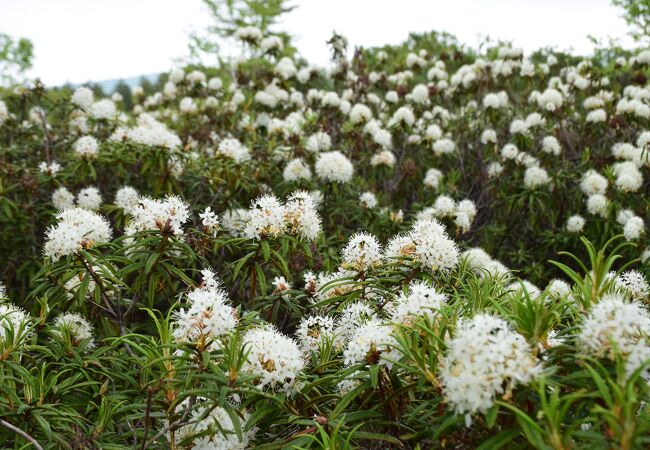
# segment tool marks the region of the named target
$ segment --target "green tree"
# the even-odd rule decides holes
[[[20,38],[16,40],[7,34],[0,33],[0,82],[7,84],[14,82],[18,78],[27,70],[32,67],[33,53],[33,45],[31,41],[24,38]]]
[[[630,33],[632,37],[636,40],[646,44],[650,44],[650,0],[612,0],[615,6],[620,7],[624,10],[623,17],[631,28]]]
[[[289,0],[202,0],[215,22],[208,26],[204,33],[190,33],[190,51],[193,58],[198,59],[203,54],[209,54],[216,55],[219,50],[231,40],[236,30],[241,27],[252,26],[259,28],[264,35],[273,34],[281,37],[286,45],[290,39],[289,35],[273,29],[282,15],[294,9],[296,5],[291,5]]]

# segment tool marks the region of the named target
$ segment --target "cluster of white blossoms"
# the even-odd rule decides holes
[[[447,218],[453,218],[456,226],[459,232],[464,233],[469,232],[477,213],[477,209],[475,203],[469,199],[465,199],[457,202],[452,198],[446,195],[441,195],[436,198],[432,207],[423,209],[416,216],[417,220],[430,220],[436,218],[440,219]]]
[[[154,230],[166,232],[170,232],[177,237],[183,236],[183,226],[190,217],[190,208],[179,196],[169,195],[161,200],[144,197],[140,198],[138,206],[131,210],[131,219],[125,228],[125,235],[131,235],[140,232]]]
[[[387,310],[390,314],[391,321],[402,324],[409,325],[416,319],[423,316],[428,317],[434,317],[443,305],[446,300],[446,296],[436,291],[436,289],[426,282],[420,281],[410,282],[408,289],[408,293],[401,292],[396,300],[388,306]]]
[[[7,344],[12,345],[18,343],[25,338],[31,333],[30,323],[32,319],[28,313],[21,308],[10,303],[0,302],[0,348]]]
[[[627,302],[621,295],[612,294],[605,296],[592,306],[582,324],[578,339],[586,351],[594,356],[615,359],[617,353],[625,358],[627,375],[630,375],[650,358],[650,313],[639,304],[633,301]],[[647,367],[643,374],[648,379],[648,372]]]
[[[494,259],[486,252],[481,248],[475,247],[467,250],[461,254],[461,258],[464,260],[467,267],[480,277],[484,277],[487,274],[493,277],[498,278],[508,277],[509,273],[509,269],[500,262]]]
[[[317,211],[317,207],[313,197],[310,193],[303,191],[297,191],[289,195],[285,204],[284,220],[287,226],[287,232],[292,235],[298,236],[309,241],[316,239],[322,231],[321,219]]]
[[[632,299],[636,301],[646,301],[650,295],[650,286],[644,275],[640,272],[636,270],[628,270],[616,277],[614,281],[616,287],[622,291]]]
[[[434,220],[418,220],[408,233],[393,237],[387,245],[386,256],[390,258],[407,258],[418,262],[431,271],[446,270],[456,267],[459,261],[459,251],[455,242],[449,238],[443,225]]]
[[[396,361],[400,360],[401,354],[397,348],[397,342],[392,335],[393,331],[393,326],[377,319],[372,319],[360,325],[350,336],[343,354],[344,363],[349,366],[357,364],[377,364],[386,366],[390,369]]]
[[[99,143],[94,137],[90,136],[83,136],[76,141],[74,145],[74,152],[80,157],[91,159],[97,157],[99,150]]]
[[[186,295],[186,302],[182,305],[185,306],[174,313],[173,330],[173,335],[176,342],[187,342],[207,347],[211,350],[216,350],[220,347],[219,337],[227,334],[237,326],[238,322],[235,309],[230,305],[226,292],[220,286],[215,274],[209,269],[203,269],[202,274],[203,280],[201,285]]]
[[[138,116],[137,121],[137,126],[130,128],[118,127],[109,140],[115,142],[130,141],[144,146],[164,148],[168,150],[177,150],[181,145],[181,139],[165,125],[150,114],[144,113]]]
[[[325,316],[312,315],[303,317],[298,326],[295,332],[295,337],[303,351],[306,353],[313,351],[318,351],[320,347],[328,340],[334,343],[334,329],[335,323],[333,317]]]
[[[493,404],[497,396],[506,395],[518,385],[528,384],[540,373],[541,369],[531,347],[522,336],[513,330],[505,320],[486,314],[479,314],[470,319],[461,319],[453,336],[447,343],[447,352],[443,360],[440,375],[444,395],[455,412],[466,415],[466,421],[471,420],[470,415],[479,412],[486,412]]]
[[[250,150],[245,146],[237,139],[233,138],[225,138],[218,143],[217,149],[217,153],[233,160],[238,163],[250,160],[251,158]]]
[[[300,237],[306,240],[313,240],[321,233],[321,220],[316,209],[316,205],[312,196],[304,191],[296,191],[289,196],[285,204],[273,195],[264,195],[254,200],[251,207],[245,215],[243,233],[246,237],[255,239],[276,238],[281,234],[286,233]]]
[[[567,231],[571,233],[581,233],[586,223],[585,219],[579,215],[573,215],[568,218],[566,226]]]
[[[91,247],[96,243],[101,243],[110,242],[112,235],[112,230],[108,222],[105,218],[98,214],[83,208],[75,207],[64,209],[56,215],[57,224],[49,228],[46,232],[46,241],[44,247],[44,254],[53,261],[57,261],[62,258],[72,255],[83,249],[87,249]]]
[[[95,345],[93,333],[94,329],[90,322],[78,313],[65,312],[57,316],[53,323],[54,327],[53,332],[59,336],[64,336],[64,333],[68,333],[72,345],[77,346],[83,345],[86,348],[93,348]]]
[[[116,193],[114,202],[116,206],[122,209],[125,214],[130,214],[138,207],[140,200],[140,196],[136,189],[129,186],[122,186]]]
[[[258,387],[263,388],[280,389],[291,393],[295,387],[296,382],[305,365],[304,357],[297,343],[292,339],[282,334],[271,325],[267,325],[251,329],[244,335],[243,344],[248,351],[247,361],[244,363],[243,370],[252,374],[258,378]]]
[[[360,232],[351,236],[346,245],[342,250],[342,261],[341,268],[348,270],[352,270],[358,272],[364,272],[377,267],[383,263],[383,255],[381,246],[376,237],[370,234],[364,232]]]
[[[318,177],[324,181],[342,183],[346,183],[350,181],[354,173],[354,168],[352,162],[343,154],[339,151],[332,151],[328,152],[320,153],[315,165],[315,170]]]
[[[188,417],[188,424],[182,426],[176,430],[173,435],[176,446],[191,439],[191,448],[195,450],[243,450],[248,448],[255,430],[243,431],[241,441],[235,430],[235,426],[230,415],[223,407],[212,404],[208,399],[198,397]],[[189,398],[179,404],[176,408],[177,413],[181,413],[190,406]],[[241,426],[244,427],[250,416],[246,411],[241,411]]]

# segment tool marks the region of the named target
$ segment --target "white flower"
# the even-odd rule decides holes
[[[331,141],[330,136],[326,133],[322,132],[318,132],[313,134],[309,137],[305,146],[306,150],[313,153],[317,153],[323,151],[329,151],[331,148]]]
[[[349,366],[357,364],[375,364],[384,365],[390,369],[395,361],[399,359],[401,354],[396,348],[397,342],[392,335],[392,326],[374,319],[360,326],[351,336],[343,355],[345,364]]]
[[[482,144],[494,143],[495,145],[497,142],[497,135],[494,129],[487,129],[482,132],[480,140]]]
[[[424,185],[430,187],[434,189],[438,189],[440,183],[443,178],[443,174],[440,170],[433,168],[428,169],[425,175],[424,182],[423,180]]]
[[[297,158],[290,161],[285,167],[283,171],[283,179],[288,182],[295,181],[302,179],[310,179],[312,175],[311,169],[309,167],[303,160],[302,158]]]
[[[608,206],[609,204],[607,199],[604,195],[598,194],[593,194],[588,197],[587,202],[587,209],[590,214],[597,215],[606,218],[608,214]]]
[[[459,261],[459,251],[454,241],[449,238],[443,226],[435,220],[419,220],[414,225],[412,229],[405,235],[399,235],[392,238],[387,248],[386,256],[391,258],[404,257],[417,261],[427,268],[432,271],[443,270],[448,270],[456,266]]]
[[[607,179],[593,170],[588,170],[585,174],[582,179],[580,185],[582,192],[586,195],[601,194],[602,196],[606,192],[608,184]]]
[[[560,155],[561,151],[561,147],[558,140],[553,136],[545,136],[542,141],[542,151],[549,154],[556,155],[554,156]]]
[[[226,138],[221,141],[218,146],[217,151],[220,154],[232,159],[238,163],[240,163],[251,159],[250,150],[245,146],[238,140],[234,138]]]
[[[93,326],[82,316],[80,314],[67,312],[57,316],[54,322],[54,333],[60,336],[63,336],[63,329],[67,330],[70,336],[73,345],[77,346],[84,342],[86,348],[92,348],[95,346],[93,334]]]
[[[395,112],[389,121],[388,124],[390,127],[402,124],[409,126],[413,125],[415,121],[415,117],[413,112],[410,108],[406,106],[402,106],[397,110]]]
[[[207,206],[204,211],[199,214],[199,216],[201,219],[201,224],[206,232],[212,234],[213,238],[215,236],[220,228],[220,223],[216,214],[212,210],[210,206]]]
[[[96,102],[91,106],[90,111],[91,115],[96,119],[110,119],[115,118],[117,113],[115,104],[111,100],[107,99],[103,99]]]
[[[500,175],[503,171],[503,166],[498,162],[493,162],[488,165],[487,173],[489,178],[494,178]]]
[[[573,215],[567,219],[566,230],[572,233],[578,233],[582,232],[585,224],[585,220],[582,216],[578,215]]]
[[[475,248],[471,248],[462,253],[461,257],[466,261],[467,267],[482,278],[486,275],[486,273],[494,277],[500,278],[508,275],[509,269],[499,262],[495,260],[486,252],[482,248],[476,247]]]
[[[445,154],[453,153],[456,148],[456,144],[451,140],[446,138],[442,138],[434,142],[432,148],[435,155],[438,156]]]
[[[382,263],[383,256],[381,246],[375,236],[370,234],[361,232],[351,236],[348,242],[342,251],[342,255],[343,261],[341,266],[345,269],[349,269],[359,272],[363,272],[378,266]]]
[[[519,151],[517,147],[513,144],[509,143],[510,144],[507,144],[503,147],[502,148],[500,152],[501,158],[505,160],[514,159],[518,157]]]
[[[234,36],[236,39],[248,42],[255,42],[260,41],[263,37],[262,31],[258,28],[254,26],[244,26],[236,29],[234,33]]]
[[[55,161],[53,161],[49,164],[44,161],[39,164],[39,171],[50,176],[55,177],[57,173],[61,170],[61,165]]]
[[[552,88],[548,88],[542,93],[538,95],[536,100],[539,106],[544,109],[548,111],[554,111],[562,106],[563,102],[563,98],[561,93],[557,90]]]
[[[616,163],[613,167],[613,172],[616,177],[615,184],[618,189],[624,192],[637,192],[643,184],[643,175],[637,167],[635,163],[627,161],[627,162]]]
[[[346,183],[350,181],[354,173],[354,167],[349,159],[339,151],[320,153],[315,166],[315,171],[319,178],[325,181],[342,183]]]
[[[392,167],[396,164],[396,159],[395,155],[392,151],[388,150],[383,150],[373,155],[370,161],[371,166],[375,167],[377,166],[384,165],[388,167]]]
[[[363,104],[357,103],[352,108],[350,111],[349,116],[352,123],[357,124],[366,122],[372,119],[372,112],[369,107]]]
[[[481,313],[469,320],[461,319],[453,338],[447,342],[447,353],[443,361],[440,376],[445,397],[455,412],[461,414],[470,414],[487,411],[493,404],[497,396],[509,393],[518,385],[529,383],[541,372],[530,346],[522,336],[511,329],[507,322],[500,318]]]
[[[9,117],[9,112],[5,102],[4,103],[1,99],[0,102],[0,125],[2,125]]]
[[[617,287],[629,295],[631,299],[638,301],[644,301],[650,293],[650,286],[642,273],[636,270],[628,270],[617,276],[614,282]]]
[[[76,105],[85,110],[89,110],[93,104],[94,100],[94,95],[92,90],[86,87],[83,86],[76,88],[71,98],[71,102]]]
[[[411,98],[415,103],[422,104],[426,103],[429,98],[429,89],[426,85],[422,84],[417,84],[413,89],[411,93]]]
[[[90,210],[98,210],[102,203],[102,197],[99,191],[96,187],[89,187],[83,189],[78,193],[77,198],[77,206]]]
[[[203,284],[186,295],[186,301],[181,309],[173,313],[173,336],[176,342],[188,342],[201,345],[206,345],[211,351],[219,348],[221,344],[217,339],[221,336],[227,334],[237,326],[238,322],[234,308],[229,304],[229,300],[225,291],[221,289],[214,273],[208,269],[202,270],[203,278]]]
[[[628,376],[636,370],[644,361],[637,357],[639,352],[644,353],[646,361],[650,353],[650,316],[646,310],[635,302],[627,302],[619,295],[610,295],[602,298],[599,302],[592,306],[588,316],[584,319],[578,339],[587,352],[595,356],[613,359],[618,351],[627,361],[626,367]]]
[[[141,198],[138,206],[131,212],[132,218],[125,229],[125,234],[130,235],[140,232],[151,230],[170,231],[177,237],[181,237],[183,233],[182,227],[189,218],[190,214],[189,206],[178,196],[169,195],[163,200],[157,200],[145,197]]]
[[[422,316],[433,317],[442,306],[446,300],[446,295],[437,292],[435,288],[423,281],[410,282],[407,295],[402,291],[394,304],[390,305],[390,316],[392,321],[409,325],[415,319]]]
[[[456,203],[451,197],[444,195],[440,195],[435,201],[433,207],[433,216],[440,218],[449,217],[453,216],[456,212]]]
[[[524,184],[527,189],[535,189],[539,187],[547,185],[550,181],[550,178],[546,170],[537,166],[533,166],[526,169],[524,176]]]
[[[251,373],[259,378],[258,388],[269,387],[273,389],[277,388],[291,392],[299,375],[303,369],[305,364],[302,353],[295,341],[277,331],[271,325],[252,329],[245,334],[243,341],[245,346],[249,351],[247,359],[243,367],[244,371]]]
[[[74,206],[74,202],[75,198],[73,194],[69,192],[67,188],[62,186],[55,190],[52,195],[52,202],[55,208],[59,210],[63,210],[69,207]]]
[[[321,220],[316,209],[316,203],[310,193],[302,191],[296,191],[288,197],[284,210],[284,220],[289,234],[295,235],[307,240],[315,240],[322,231]]]
[[[362,193],[359,198],[359,202],[362,207],[368,209],[372,209],[376,207],[378,203],[377,199],[374,193],[368,191],[363,193]]]
[[[96,157],[98,153],[98,149],[99,145],[97,141],[94,137],[90,136],[83,136],[76,141],[74,145],[74,150],[77,155],[81,157],[91,159]]]
[[[294,334],[304,352],[318,351],[321,344],[325,342],[326,339],[333,340],[334,338],[334,321],[331,317],[323,316],[304,316]]]
[[[599,123],[604,122],[607,120],[607,115],[605,110],[603,109],[598,109],[591,111],[587,114],[586,119],[587,122],[595,123]]]
[[[267,237],[276,237],[284,232],[286,228],[285,217],[285,208],[275,196],[271,195],[264,195],[257,198],[252,204],[249,210],[244,231],[245,236],[249,238],[260,239]]]
[[[294,63],[291,59],[287,57],[282,57],[275,67],[275,73],[279,74],[282,78],[286,80],[292,77],[297,73],[297,69]]]
[[[249,445],[256,429],[245,431],[245,425],[251,416],[246,412],[240,412],[241,417],[242,439],[240,440],[231,416],[222,406],[216,406],[206,399],[199,397],[188,418],[188,424],[180,427],[173,433],[175,448],[181,448],[180,444],[189,440],[194,450],[245,450]],[[178,414],[183,413],[184,409],[189,407],[189,397],[176,407]],[[169,426],[166,420],[163,426]]]
[[[108,221],[98,214],[82,208],[72,207],[64,210],[56,215],[57,224],[49,228],[46,232],[46,241],[44,247],[44,254],[53,261],[57,261],[61,258],[74,254],[83,248],[90,248],[94,243],[109,242],[112,236],[112,231]]]
[[[131,214],[134,209],[139,205],[140,197],[139,193],[133,188],[129,186],[124,186],[118,190],[115,196],[115,200],[114,202],[117,207],[122,208],[125,214]]]
[[[643,235],[645,234],[645,226],[642,217],[634,216],[627,221],[624,227],[624,236],[626,240],[631,241],[639,239]]]
[[[0,302],[0,344],[4,343],[9,337],[9,333],[13,334],[10,339],[15,343],[19,343],[23,339],[27,337],[31,332],[30,325],[31,319],[30,315],[21,308],[10,303]]]
[[[562,280],[558,279],[552,279],[549,283],[547,287],[548,292],[551,297],[556,299],[563,298],[567,298],[571,293],[571,288],[568,283]]]

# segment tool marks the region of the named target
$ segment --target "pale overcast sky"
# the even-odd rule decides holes
[[[296,44],[301,54],[315,64],[326,65],[329,55],[325,42],[334,30],[347,36],[351,44],[368,46],[399,42],[405,39],[410,31],[444,30],[454,34],[464,43],[475,46],[479,35],[510,40],[527,51],[549,45],[588,54],[592,47],[586,35],[623,37],[627,30],[618,10],[605,0],[293,0],[298,7],[285,18],[284,28],[296,38]],[[171,59],[187,55],[187,32],[193,29],[200,30],[210,21],[200,0],[0,0],[0,32],[31,39],[35,46],[34,69],[29,73],[52,85],[128,77],[165,71],[174,65]]]

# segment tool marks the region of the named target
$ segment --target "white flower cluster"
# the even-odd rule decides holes
[[[54,330],[52,332],[62,337],[65,329],[69,334],[72,345],[76,346],[83,345],[87,348],[93,348],[95,345],[93,334],[93,327],[91,323],[82,316],[80,314],[67,312],[59,315],[54,321]]]
[[[249,351],[247,359],[242,369],[260,378],[258,387],[263,388],[268,386],[272,389],[278,388],[285,391],[290,392],[294,389],[296,381],[305,365],[302,352],[295,341],[275,330],[272,325],[250,329],[245,335],[243,341],[245,346]]]
[[[83,208],[73,207],[64,210],[56,215],[57,224],[49,228],[46,232],[46,241],[44,247],[44,254],[53,261],[58,261],[60,258],[72,255],[84,248],[90,248],[96,243],[101,243],[110,242],[112,235],[112,231],[108,222],[105,218],[98,214]]]
[[[455,412],[466,415],[467,420],[472,413],[486,412],[493,404],[497,396],[511,392],[517,385],[528,384],[542,371],[530,346],[522,336],[511,329],[508,323],[503,319],[486,314],[479,314],[468,320],[461,319],[452,339],[447,342],[447,353],[443,360],[440,376],[445,397]]]
[[[421,220],[416,222],[408,233],[395,236],[389,241],[385,255],[390,258],[407,258],[415,260],[431,271],[446,270],[456,267],[459,261],[459,251],[455,242],[449,238],[443,225],[434,220]]]
[[[309,193],[302,191],[296,191],[288,197],[286,204],[282,204],[274,195],[263,195],[255,200],[243,219],[245,223],[243,233],[247,238],[262,239],[268,237],[275,238],[284,232],[308,240],[314,240],[321,232],[321,220],[316,210],[315,202]]]
[[[592,306],[587,317],[583,321],[578,339],[588,353],[598,357],[605,357],[613,360],[618,352],[625,358],[627,372],[629,376],[650,358],[650,315],[642,306],[634,302],[626,302],[622,296],[614,294],[605,296]],[[644,376],[648,377],[647,369]]]
[[[0,349],[7,343],[17,344],[18,343],[29,335],[31,331],[30,326],[31,318],[28,313],[21,308],[10,303],[0,302]]]
[[[216,350],[220,347],[219,337],[227,334],[237,326],[238,322],[234,308],[230,305],[226,292],[220,286],[215,274],[210,269],[202,270],[203,284],[186,295],[186,301],[182,308],[174,313],[173,337],[178,342],[188,342],[207,347],[211,350]]]
[[[320,179],[330,182],[345,183],[350,181],[354,173],[354,168],[352,162],[344,155],[338,151],[331,151],[329,152],[320,153],[320,154],[316,162],[315,169],[316,173]]]
[[[164,200],[158,200],[145,197],[140,199],[138,206],[131,211],[132,219],[125,228],[125,234],[130,235],[140,232],[152,230],[169,231],[177,237],[183,236],[183,226],[190,216],[190,208],[179,196],[168,195]]]
[[[248,447],[255,430],[243,431],[241,441],[235,430],[235,426],[230,415],[223,407],[213,405],[206,399],[199,397],[188,418],[189,423],[178,428],[174,433],[174,442],[177,446],[183,442],[191,439],[191,447],[196,450],[244,450]],[[180,412],[190,406],[189,399],[186,399],[177,406],[176,410]],[[242,429],[251,416],[244,410],[241,414]]]
[[[408,293],[400,292],[399,296],[395,301],[388,309],[392,321],[408,325],[417,318],[422,316],[433,317],[442,306],[446,300],[446,295],[437,292],[435,288],[425,282],[419,281],[411,282],[408,288]]]
[[[377,319],[372,319],[357,328],[351,336],[345,349],[343,356],[345,365],[351,366],[357,364],[379,364],[391,368],[395,361],[399,360],[401,354],[397,349],[397,343],[392,335],[393,327]]]

